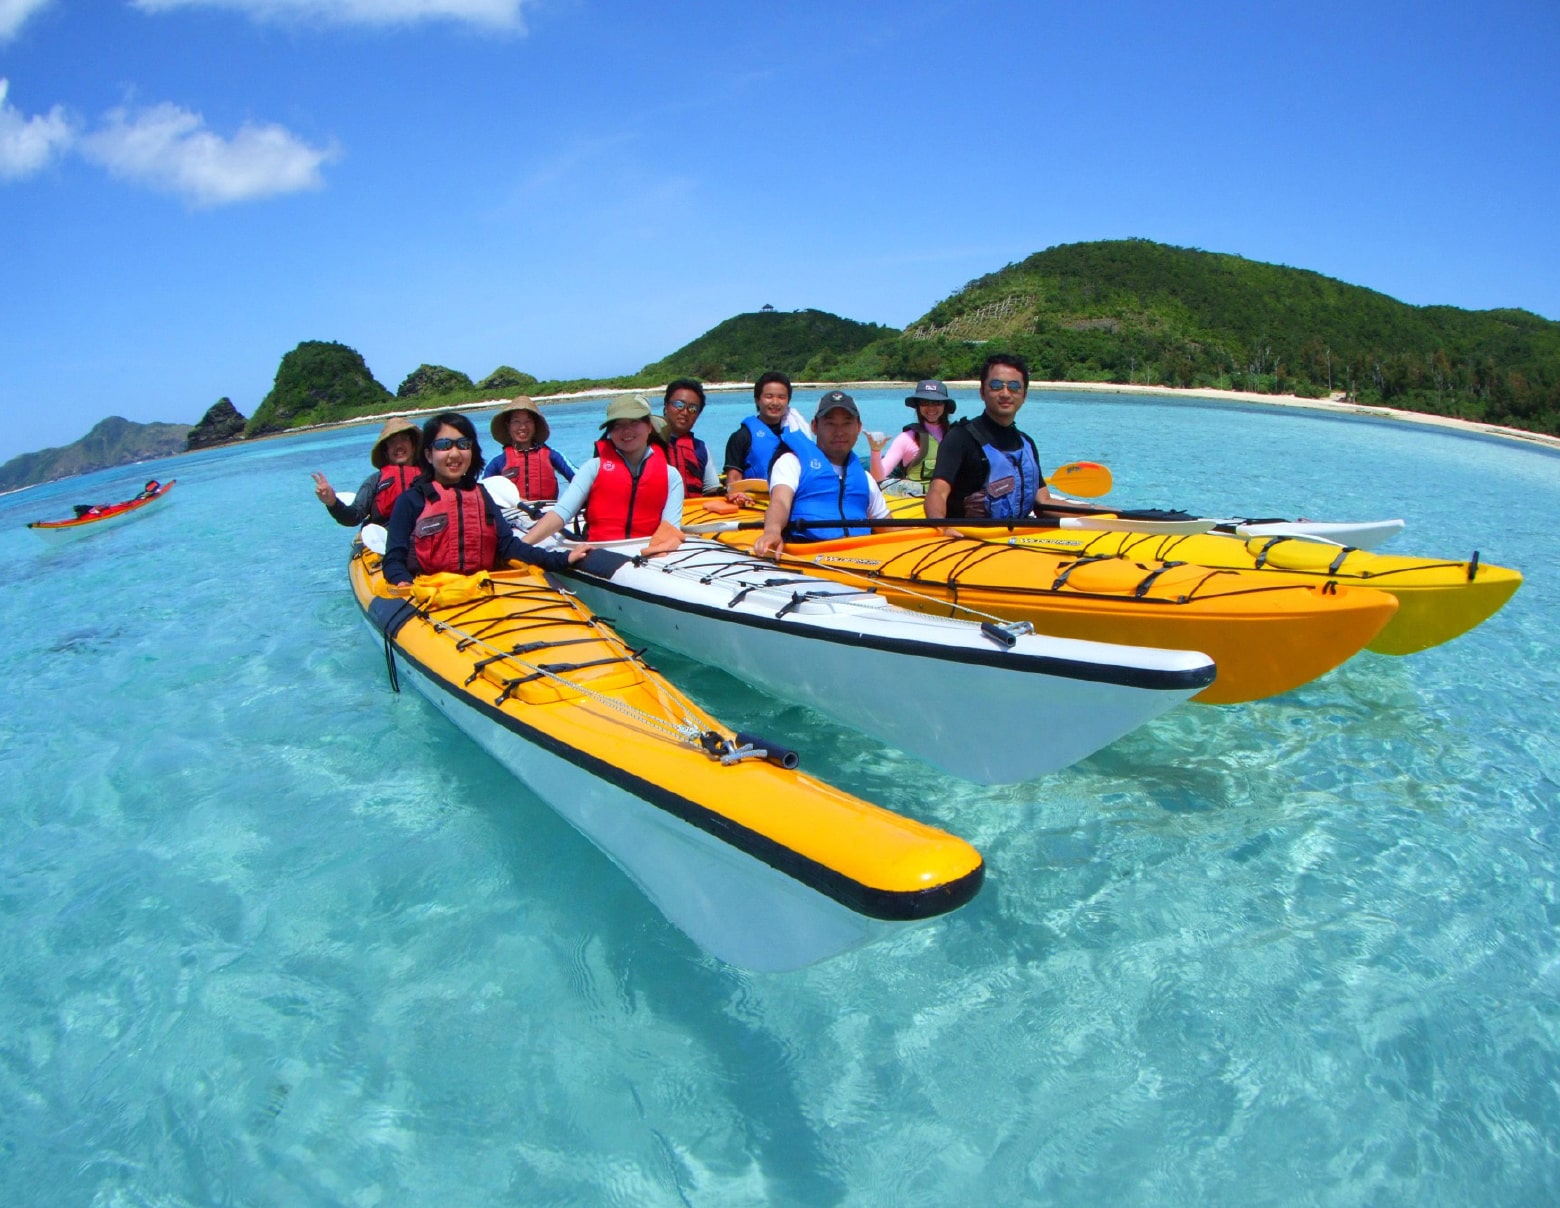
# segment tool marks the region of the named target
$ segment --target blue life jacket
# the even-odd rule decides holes
[[[854,453],[848,457],[842,478],[823,452],[813,443],[789,439],[800,434],[788,433],[788,449],[797,456],[802,468],[791,511],[791,520],[861,519],[867,516],[871,498],[869,476]],[[826,540],[871,532],[870,526],[788,528],[787,540]]]
[[[742,423],[751,436],[750,447],[743,469],[743,478],[767,479],[771,464],[781,450],[782,440],[757,414],[745,418]]]
[[[1039,464],[1032,443],[1025,436],[1021,441],[1019,450],[1012,454],[1001,452],[988,443],[981,446],[988,460],[989,469],[985,489],[987,515],[992,518],[1007,519],[1027,516],[1033,508],[1036,494],[1041,484]]]

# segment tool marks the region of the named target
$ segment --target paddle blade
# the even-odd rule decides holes
[[[1112,488],[1112,475],[1108,467],[1094,462],[1073,462],[1057,467],[1047,479],[1047,485],[1067,494],[1088,498],[1098,497],[1109,493]]]

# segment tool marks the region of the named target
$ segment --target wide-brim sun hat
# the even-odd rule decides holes
[[[653,412],[649,402],[642,394],[633,396],[616,398],[608,405],[605,418],[600,426],[604,430],[620,420],[652,420]]]
[[[380,469],[389,464],[385,446],[390,438],[402,432],[408,432],[413,438],[413,451],[412,462],[415,463],[421,451],[422,437],[421,428],[404,417],[395,417],[386,421],[371,450],[370,460],[374,469]]]
[[[929,379],[919,381],[913,394],[906,397],[905,403],[908,407],[917,408],[923,403],[937,403],[947,406],[946,414],[950,415],[956,412],[957,404],[950,396],[945,384],[938,380]]]
[[[532,415],[535,425],[535,433],[532,445],[539,446],[547,443],[550,437],[550,425],[540,409],[530,397],[521,395],[509,402],[490,420],[490,432],[501,447],[510,445],[511,440],[508,430],[509,417],[519,411]]]

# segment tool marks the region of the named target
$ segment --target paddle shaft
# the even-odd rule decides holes
[[[818,528],[845,528],[866,527],[874,529],[943,527],[968,528],[1057,528],[1054,522],[1038,517],[997,518],[985,517],[929,519],[922,517],[896,517],[877,519],[855,518],[807,520],[790,520],[787,527],[799,530]],[[766,521],[756,520],[726,521],[682,526],[685,532],[695,534],[755,530],[762,530]],[[1106,510],[1079,505],[1075,508],[1056,509],[1088,515],[1097,514],[1121,515],[1132,519],[1132,513],[1113,513]]]

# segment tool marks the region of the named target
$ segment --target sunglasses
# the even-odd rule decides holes
[[[690,402],[682,400],[673,400],[667,403],[668,407],[679,411],[692,410],[696,412],[701,411],[703,405],[697,402]]]
[[[1024,383],[1020,380],[1007,380],[991,379],[986,382],[987,390],[994,393],[1004,390],[1014,393],[1022,393],[1026,390]]]
[[[469,437],[451,438],[439,437],[433,440],[430,447],[436,451],[445,451],[454,448],[464,451],[471,450],[474,441]]]

